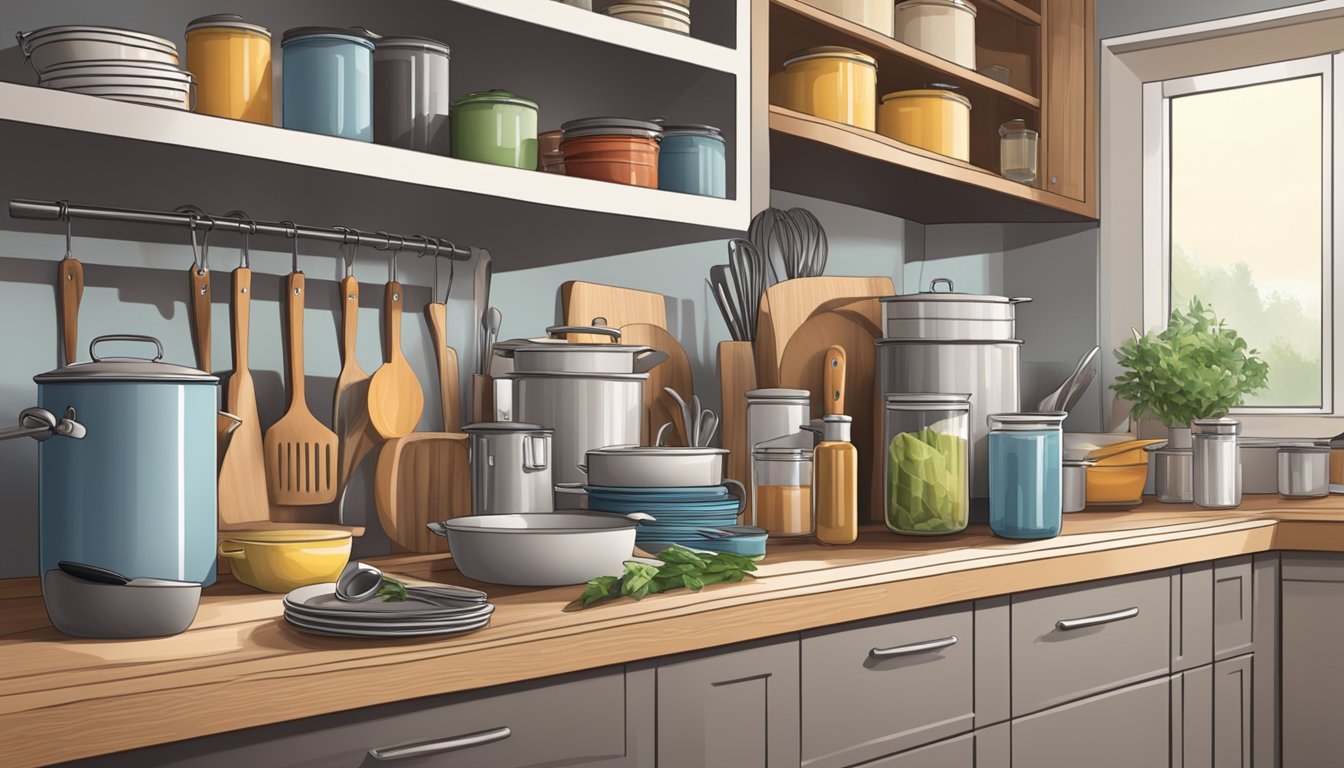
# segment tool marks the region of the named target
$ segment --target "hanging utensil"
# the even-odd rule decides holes
[[[73,257],[71,246],[72,237],[68,201],[60,201],[60,211],[57,217],[65,222],[65,253],[58,266],[59,330],[63,357],[62,365],[68,365],[76,361],[78,342],[78,313],[84,287],[83,264]]]
[[[369,388],[369,414],[371,423],[380,435],[387,439],[403,437],[414,432],[423,412],[424,396],[419,381],[402,352],[401,325],[405,292],[398,279],[397,254],[394,250],[389,261],[389,279],[384,291],[384,362],[371,378]]]
[[[337,468],[337,436],[311,414],[306,403],[304,359],[304,305],[305,277],[298,264],[297,227],[291,222],[283,222],[290,227],[293,240],[292,269],[287,281],[288,360],[291,395],[289,408],[283,417],[266,432],[263,442],[271,500],[280,505],[314,505],[331,503],[336,498]]]
[[[715,265],[710,268],[710,276],[708,283],[712,294],[733,340],[745,340],[744,323],[740,313],[740,306],[733,290],[729,285],[731,267],[727,265]]]
[[[346,236],[341,245],[345,274],[339,284],[341,308],[341,334],[339,348],[341,367],[333,400],[333,430],[338,438],[340,448],[337,475],[342,504],[338,506],[338,521],[345,524],[343,500],[352,475],[364,457],[378,444],[380,437],[370,423],[368,404],[370,376],[359,364],[356,354],[359,304],[359,284],[354,272],[359,242],[359,233],[351,229],[345,229]]]
[[[198,217],[195,211],[187,211],[190,215],[189,225],[193,262],[189,270],[189,286],[190,326],[197,366],[201,370],[211,373],[211,304],[212,300],[208,257],[209,235],[214,226],[214,220],[202,214],[199,218],[205,218],[207,222],[199,249],[196,240]]]
[[[800,276],[813,277],[823,275],[828,261],[828,239],[824,228],[814,214],[803,208],[792,208],[788,212],[800,236],[801,254]]]
[[[486,332],[484,354],[487,361],[493,358],[495,345],[498,339],[499,332],[502,325],[502,311],[495,307],[491,306],[487,312],[485,326]],[[488,361],[487,368],[483,373],[488,373]]]
[[[475,352],[475,372],[472,377],[472,388],[468,421],[494,421],[492,389],[493,385],[489,377],[491,362],[485,350],[485,338],[488,321],[489,295],[493,269],[491,255],[486,249],[472,249],[478,252],[473,281],[473,320],[476,324],[474,340]]]
[[[439,294],[439,244],[435,240],[434,261],[434,300],[425,306],[425,313],[434,346],[438,368],[441,407],[445,432],[459,432],[461,428],[461,412],[459,394],[458,356],[456,350],[448,344],[447,331],[447,303],[450,299],[455,275],[455,261],[450,259],[450,272],[447,289],[442,294],[442,302],[437,301]],[[450,248],[455,251],[455,246],[449,243]]]
[[[240,422],[230,438],[221,462],[218,483],[218,519],[221,524],[236,524],[268,520],[270,515],[266,481],[267,472],[263,451],[263,439],[253,378],[249,369],[250,297],[251,276],[249,246],[250,235],[255,233],[256,224],[251,222],[251,231],[243,231],[239,265],[232,273],[230,303],[231,333],[233,370],[226,380],[224,396],[225,410],[237,416]],[[252,220],[239,210],[226,215]]]

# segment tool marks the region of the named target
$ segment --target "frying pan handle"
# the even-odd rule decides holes
[[[735,479],[729,478],[724,479],[724,485],[737,489],[736,498],[738,502],[738,517],[744,512],[748,497],[746,489],[743,483]]]
[[[668,353],[660,350],[652,349],[648,349],[635,354],[633,362],[633,372],[638,374],[648,372],[669,358]]]
[[[551,326],[546,329],[549,336],[554,337],[561,335],[566,335],[572,333],[578,333],[608,336],[614,340],[619,340],[622,334],[618,329],[604,326]]]
[[[133,334],[115,334],[96,337],[90,344],[89,353],[92,361],[98,362],[103,359],[96,355],[95,349],[100,343],[112,341],[137,341],[151,343],[156,347],[156,355],[151,359],[155,362],[162,360],[164,354],[162,344],[157,338],[145,335]]]

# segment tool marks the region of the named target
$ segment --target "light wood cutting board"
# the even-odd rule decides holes
[[[861,482],[859,492],[860,518],[881,520],[882,486],[881,442],[883,434],[882,411],[877,407],[876,354],[874,342],[881,334],[879,328],[862,315],[867,313],[851,304],[853,311],[824,311],[808,319],[793,333],[779,368],[780,386],[808,390],[811,394],[813,418],[821,418],[826,397],[824,382],[824,360],[828,349],[834,344],[844,348],[846,356],[844,395],[846,414],[853,418],[852,441],[859,451],[859,478],[869,478],[869,482]],[[873,305],[877,305],[876,299],[867,299]]]
[[[789,280],[776,284],[765,291],[760,306],[755,350],[758,387],[783,387],[778,377],[784,353],[796,330],[820,308],[828,302],[840,299],[889,296],[896,292],[891,277],[834,277],[824,276]]]
[[[390,440],[380,449],[375,478],[375,499],[379,519],[390,540],[403,550],[421,553],[447,552],[446,540],[425,528],[428,523],[471,514],[471,477],[468,442],[466,434],[418,432],[402,438]]]
[[[747,444],[746,421],[746,392],[756,388],[756,374],[751,342],[743,341],[722,341],[718,347],[718,365],[721,393],[721,446],[729,450],[728,476],[750,487],[750,450]],[[748,494],[746,515],[743,519],[750,520]]]
[[[604,317],[608,327],[616,328],[636,324],[646,324],[667,328],[665,297],[660,293],[579,281],[568,281],[561,286],[562,314],[566,325],[590,326],[595,317]],[[569,336],[569,341],[576,343],[606,343],[611,341],[610,337],[576,334]]]
[[[653,368],[649,373],[644,392],[645,414],[641,443],[651,446],[660,426],[670,422],[674,425],[669,445],[687,445],[687,426],[682,419],[680,407],[672,397],[665,392],[664,387],[674,389],[689,405],[693,395],[693,376],[689,359],[680,342],[663,328],[648,324],[634,324],[621,327],[621,344],[645,345],[668,354],[668,359]]]

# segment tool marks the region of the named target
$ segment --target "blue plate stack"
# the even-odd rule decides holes
[[[689,548],[729,552],[749,556],[764,555],[766,535],[765,530],[736,525],[743,502],[728,487],[722,486],[663,488],[636,488],[587,486],[589,510],[623,515],[640,512],[653,516],[654,520],[641,522],[636,530],[636,543],[648,551],[655,551],[671,544],[680,544]]]

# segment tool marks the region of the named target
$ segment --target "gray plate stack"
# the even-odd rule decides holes
[[[47,27],[18,35],[18,41],[27,61],[35,69],[41,86],[123,101],[190,111],[193,107],[194,85],[192,75],[181,69],[176,45],[168,40],[144,33],[111,27],[68,25]]]

